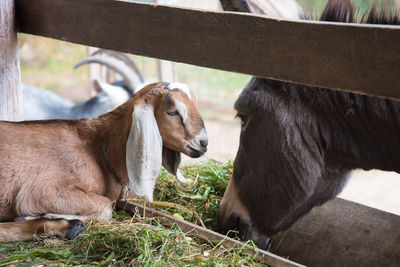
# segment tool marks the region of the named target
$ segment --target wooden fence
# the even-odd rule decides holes
[[[96,0],[0,0],[0,53],[1,57],[0,96],[0,119],[20,120],[19,68],[14,18],[18,31],[65,41],[212,68],[304,84],[395,99],[400,99],[400,26],[385,26],[280,20],[249,14],[204,11],[125,1]],[[368,263],[400,266],[400,217],[390,215],[344,201],[337,201],[314,211],[295,225],[287,234],[289,242],[283,243],[277,252],[303,263],[320,265],[325,263],[331,265],[368,264]],[[342,233],[346,233],[346,240],[332,245],[333,239]],[[341,253],[340,249],[347,251],[347,259],[340,258],[334,253]],[[372,247],[374,261],[365,258]],[[329,219],[333,224],[323,223],[323,219]],[[340,216],[342,210],[346,211],[346,216]],[[357,225],[350,223],[358,218]],[[15,2],[15,19],[13,12]]]
[[[391,98],[400,98],[400,26],[386,26],[277,20],[255,15],[224,12],[209,12],[150,4],[121,1],[97,0],[16,0],[17,25],[20,32],[28,33],[81,44],[207,67],[340,90],[350,91]]]

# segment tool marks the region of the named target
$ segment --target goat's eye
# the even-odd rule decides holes
[[[241,124],[243,127],[246,123],[248,118],[248,116],[241,114],[238,113],[235,117],[237,117],[241,120]]]
[[[180,113],[176,110],[174,111],[167,111],[167,114],[171,116],[178,116],[179,114]]]

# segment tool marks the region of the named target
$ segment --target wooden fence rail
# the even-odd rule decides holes
[[[248,14],[225,12],[210,12],[149,4],[121,1],[99,0],[15,0],[18,29],[22,32],[87,45],[212,68],[299,83],[390,98],[400,98],[400,26],[386,26],[279,20]]]

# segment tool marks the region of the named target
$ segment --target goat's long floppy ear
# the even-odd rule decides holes
[[[160,173],[162,161],[162,140],[154,114],[153,106],[147,105],[139,105],[141,106],[136,106],[132,115],[132,124],[130,133],[128,138],[126,150],[126,162],[130,185],[136,195],[140,197],[145,197],[147,201],[152,202],[153,198],[153,193],[156,180]]]
[[[172,174],[176,176],[176,178],[181,182],[185,184],[186,180],[180,172],[178,168],[181,161],[181,156],[179,152],[170,149],[165,147],[163,147],[162,156],[162,164],[165,169]]]

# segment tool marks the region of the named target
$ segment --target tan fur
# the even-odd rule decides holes
[[[94,119],[70,120],[59,120],[24,122],[0,122],[0,221],[9,221],[20,216],[32,216],[49,213],[84,216],[90,219],[100,219],[111,216],[113,203],[119,198],[122,188],[129,180],[126,165],[126,145],[132,122],[132,113],[135,106],[145,103],[154,107],[156,120],[162,137],[164,146],[173,150],[190,155],[192,151],[186,147],[185,141],[199,133],[204,126],[194,99],[190,100],[187,95],[177,90],[169,90],[166,83],[157,83],[145,87],[124,104],[113,111]],[[184,128],[176,117],[168,116],[167,111],[174,109],[174,104],[168,107],[166,96],[168,92],[172,98],[185,103],[188,108],[189,119]],[[0,224],[0,229],[11,229],[11,224]],[[106,158],[103,151],[102,143],[106,145]],[[202,148],[201,153],[205,153],[206,148]]]
[[[0,238],[1,242],[8,242],[25,241],[30,240],[35,237],[45,236],[50,237],[57,237],[64,238],[70,226],[68,220],[60,220],[54,221],[43,219],[38,219],[34,220],[29,220],[21,222],[2,223],[0,229]]]

